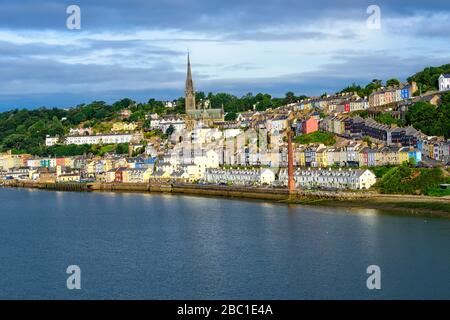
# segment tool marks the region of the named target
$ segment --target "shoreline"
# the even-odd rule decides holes
[[[335,201],[323,200],[314,200],[303,202],[286,202],[289,203],[299,204],[309,206],[319,206],[343,208],[366,209],[376,209],[386,211],[390,211],[396,214],[409,216],[450,219],[450,203],[447,203],[441,206],[436,206],[432,203],[434,199],[430,199],[426,203],[422,202],[420,206],[417,202],[402,201],[390,202],[382,201],[378,198],[374,198],[372,199],[367,199],[360,202],[348,200]]]
[[[446,218],[450,218],[450,197],[443,198],[423,196],[384,194],[379,194],[372,192],[350,192],[304,191],[298,190],[292,193],[284,188],[267,188],[209,185],[183,184],[155,183],[151,184],[143,183],[67,183],[44,183],[12,181],[1,185],[8,188],[27,188],[54,191],[93,192],[123,192],[146,193],[165,193],[197,196],[202,197],[217,197],[235,199],[248,199],[288,204],[294,204],[312,206],[364,208],[385,210],[411,216],[420,216]]]

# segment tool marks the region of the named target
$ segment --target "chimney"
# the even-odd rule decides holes
[[[289,192],[293,192],[295,189],[294,172],[293,161],[293,157],[292,138],[292,132],[289,128],[287,133],[288,135],[288,186]]]

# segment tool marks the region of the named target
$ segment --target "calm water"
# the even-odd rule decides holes
[[[450,298],[450,220],[398,216],[380,213],[375,210],[352,210],[295,206],[236,200],[165,195],[96,193],[70,193],[0,188],[0,298],[115,299],[274,299],[361,298],[365,299],[396,298],[409,299]],[[370,292],[366,287],[366,267],[373,264],[379,265],[382,273],[382,290]],[[70,265],[80,265],[82,275],[81,290],[69,291],[66,287],[66,268]]]

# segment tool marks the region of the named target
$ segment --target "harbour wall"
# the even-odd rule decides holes
[[[242,198],[276,201],[294,201],[317,200],[347,200],[366,199],[372,197],[372,193],[368,192],[315,191],[301,190],[297,190],[290,192],[285,188],[275,188],[211,185],[205,185],[181,183],[106,183],[99,182],[85,183],[47,183],[16,181],[6,181],[2,184],[7,187],[32,188],[60,191],[91,192],[99,191],[114,192],[132,192],[167,193],[219,197]]]

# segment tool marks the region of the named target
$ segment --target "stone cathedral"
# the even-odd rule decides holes
[[[188,53],[187,70],[187,74],[185,90],[185,109],[187,117],[186,121],[192,123],[189,127],[194,125],[196,121],[201,121],[203,125],[211,127],[215,121],[224,121],[224,114],[223,109],[219,108],[210,108],[210,104],[209,100],[197,102],[196,101],[194,85],[192,77],[190,58]]]

